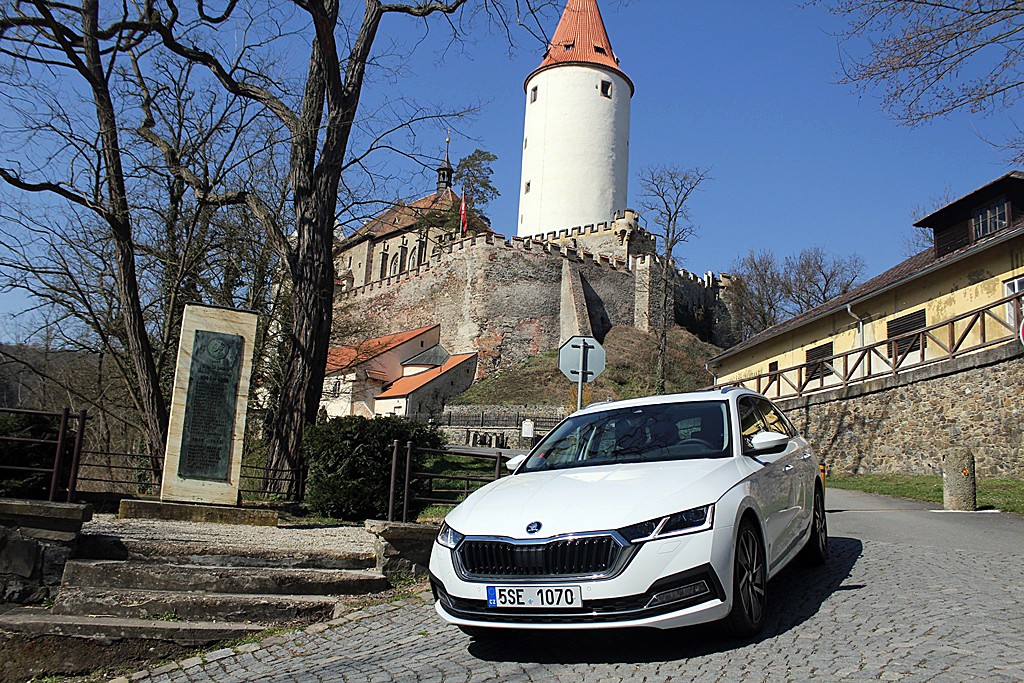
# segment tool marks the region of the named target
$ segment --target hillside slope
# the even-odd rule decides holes
[[[576,406],[575,386],[557,368],[557,349],[534,356],[515,368],[498,373],[476,383],[465,393],[449,401],[450,404],[476,404],[509,405],[538,404]],[[584,402],[630,398],[648,395],[653,392],[658,341],[656,336],[627,326],[612,327],[603,343],[607,359],[605,372],[585,389]],[[690,391],[711,384],[712,378],[703,364],[720,350],[716,346],[703,342],[680,327],[669,331],[667,393]]]

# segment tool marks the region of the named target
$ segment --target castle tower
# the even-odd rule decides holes
[[[620,69],[605,28],[596,0],[569,0],[541,64],[525,81],[526,110],[518,227],[517,235],[524,236],[581,225],[610,222],[615,213],[626,209],[628,170],[630,103],[634,90],[633,83]]]

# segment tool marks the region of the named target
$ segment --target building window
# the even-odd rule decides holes
[[[778,372],[779,366],[778,361],[771,361],[768,366],[768,374],[773,375]]]
[[[531,184],[528,180],[525,184],[524,190],[524,194],[529,193],[531,188]]]
[[[1007,225],[1007,204],[1004,197],[994,202],[975,209],[972,215],[973,232],[975,241],[1000,229]]]
[[[887,336],[889,340],[889,353],[891,358],[897,359],[910,352],[920,350],[922,346],[922,335],[914,333],[927,326],[926,317],[926,311],[922,309],[889,321],[887,325]]]
[[[601,94],[602,96],[610,99],[612,96],[612,81],[602,81],[600,86]]]
[[[525,150],[528,146],[528,138],[524,138],[524,148]]]
[[[831,342],[806,350],[806,362],[809,366],[807,369],[807,376],[809,380],[818,379],[826,377],[834,373],[831,368],[826,364],[825,359],[829,359],[833,354],[833,346]]]
[[[535,86],[531,89],[530,96],[530,102],[532,103],[537,101],[538,95],[538,88],[539,87]]]
[[[594,47],[594,51],[599,54],[607,54],[607,53],[606,49],[602,46],[596,45]]]
[[[1005,295],[1008,296],[1024,292],[1024,277],[1019,277],[1005,282]],[[1019,328],[1021,322],[1020,318],[1015,316],[1015,311],[1016,307],[1014,301],[1010,301],[1006,303],[1007,313],[1007,321]]]
[[[379,275],[379,279],[383,279],[387,277],[388,259],[388,254],[385,252],[381,254]]]
[[[573,42],[564,44],[564,51],[569,51],[573,49],[576,43]]]

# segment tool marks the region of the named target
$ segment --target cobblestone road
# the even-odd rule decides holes
[[[969,680],[1024,682],[1024,521],[995,515],[958,516],[893,509],[832,513],[832,558],[824,570],[789,568],[770,584],[774,611],[763,636],[753,641],[738,643],[713,635],[707,627],[665,632],[517,633],[500,642],[478,642],[441,623],[429,602],[419,598],[374,607],[333,623],[172,664],[143,678],[153,681],[464,681],[722,681],[889,680],[957,682]],[[908,541],[877,540],[850,530],[871,527],[856,520],[871,514],[902,523]],[[1001,541],[988,550],[957,549],[956,534],[980,533],[999,516],[1003,527]],[[914,514],[925,522],[930,538],[915,537]]]

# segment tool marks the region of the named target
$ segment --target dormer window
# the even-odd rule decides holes
[[[1007,226],[1007,203],[1004,197],[976,209],[972,213],[972,222],[974,239],[977,240]]]
[[[564,46],[564,51],[569,51],[573,49],[575,45],[574,42],[572,43],[566,43]]]
[[[602,46],[596,45],[594,47],[595,52],[599,54],[607,54],[607,53],[606,49]]]

